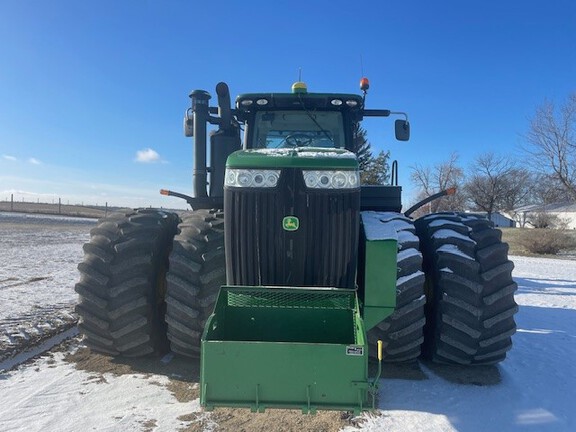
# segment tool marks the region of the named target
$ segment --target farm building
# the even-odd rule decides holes
[[[560,224],[569,229],[576,229],[576,203],[556,203],[545,205],[531,205],[522,207],[514,211],[517,225],[521,227],[535,227],[544,219],[551,216],[554,220],[554,224]]]
[[[504,215],[498,212],[493,212],[489,219],[493,222],[495,227],[514,227],[517,225],[515,220]],[[480,216],[484,218],[488,219],[487,212],[470,212],[470,214]]]

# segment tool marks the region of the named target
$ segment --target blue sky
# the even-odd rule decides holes
[[[436,164],[456,151],[464,168],[479,153],[489,151],[519,157],[518,147],[536,107],[546,99],[561,103],[576,87],[576,4],[573,0],[543,1],[343,1],[98,1],[0,1],[0,201],[14,193],[16,199],[73,202],[116,205],[184,207],[181,200],[159,196],[161,186],[186,193],[192,190],[192,143],[182,135],[182,115],[189,104],[188,93],[193,89],[205,89],[214,94],[214,85],[221,80],[229,83],[232,94],[263,91],[288,91],[301,69],[310,91],[359,93],[358,84],[363,72],[371,81],[367,108],[386,108],[409,112],[413,137],[407,144],[393,140],[393,120],[373,118],[365,124],[374,152],[387,148],[400,165],[400,180],[406,192],[405,205],[413,192],[409,180],[410,166]]]

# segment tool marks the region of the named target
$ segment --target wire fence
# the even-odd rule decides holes
[[[46,202],[41,202],[39,198],[35,200],[27,200],[23,197],[19,200],[15,200],[13,194],[0,202],[0,212],[32,213],[69,216],[95,218],[105,217],[110,213],[115,211],[127,209],[122,207],[110,207],[106,201],[103,206],[98,204],[93,205],[81,203],[71,203],[68,199],[65,204],[61,198],[53,199],[52,203]]]

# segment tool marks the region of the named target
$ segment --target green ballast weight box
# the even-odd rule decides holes
[[[369,406],[371,385],[368,379],[368,350],[363,322],[360,316],[355,290],[324,288],[249,287],[226,286],[221,288],[214,312],[209,319],[202,336],[201,365],[201,405],[210,410],[217,406],[248,407],[255,411],[263,411],[267,408],[300,408],[305,414],[319,409],[353,410],[358,413]]]

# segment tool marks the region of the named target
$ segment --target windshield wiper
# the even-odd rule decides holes
[[[301,106],[309,117],[319,129],[330,141],[333,145],[335,144],[333,139],[330,135],[318,122],[306,107],[304,103],[300,94],[298,94],[298,99],[300,103]]]

